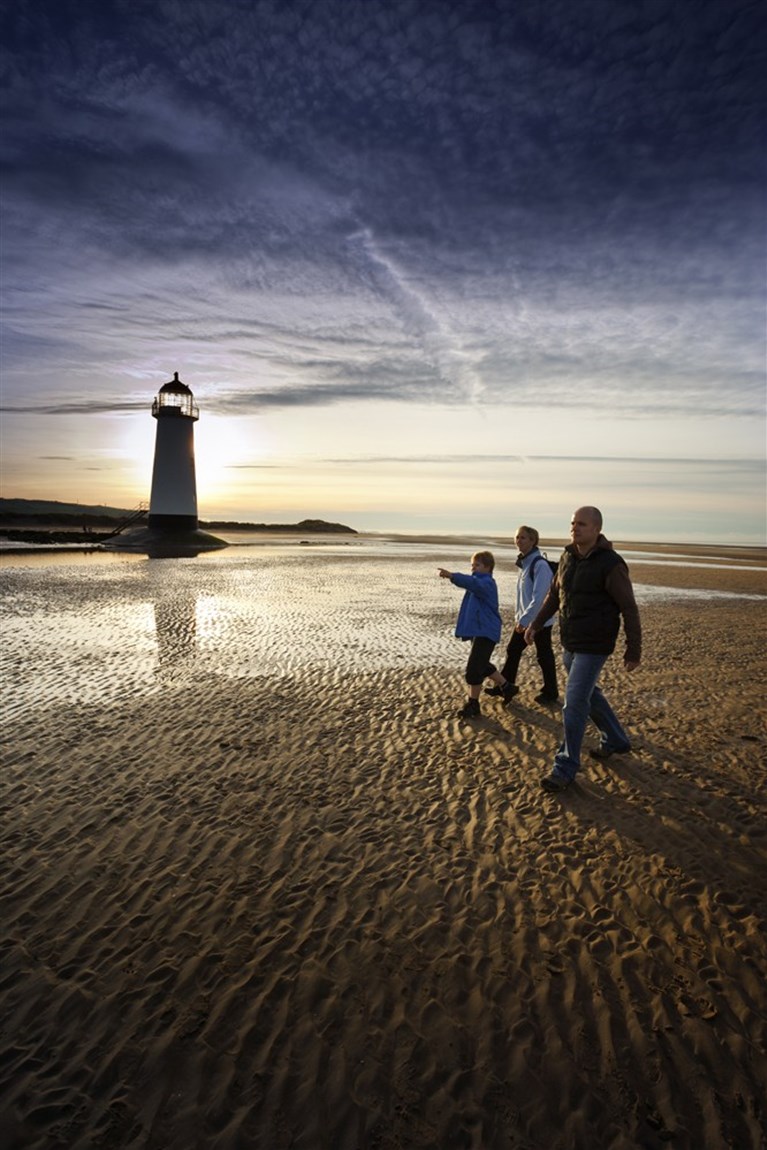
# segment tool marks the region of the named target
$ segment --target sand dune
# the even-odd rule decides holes
[[[539,790],[558,738],[559,716],[534,705],[538,668],[525,660],[519,698],[507,709],[489,699],[477,724],[457,719],[464,649],[449,636],[457,600],[425,580],[411,610],[402,606],[402,566],[375,560],[344,596],[337,585],[352,569],[302,556],[286,600],[283,565],[228,558],[215,564],[132,564],[55,574],[3,568],[6,620],[2,810],[2,1123],[8,1148],[88,1147],[349,1150],[407,1148],[747,1148],[764,1146],[767,1016],[764,634],[766,600],[647,602],[643,608],[647,659],[633,677],[611,662],[605,685],[635,739],[631,757],[585,766],[579,784],[558,798]]]

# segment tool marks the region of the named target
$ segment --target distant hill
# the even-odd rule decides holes
[[[15,527],[23,523],[41,528],[46,526],[93,527],[100,526],[115,527],[115,520],[122,521],[134,514],[135,509],[124,509],[105,506],[51,501],[0,498],[0,523],[4,529]],[[316,519],[305,519],[296,524],[275,524],[228,521],[200,521],[200,528],[236,531],[358,534],[355,530],[347,526]]]
[[[0,498],[0,518],[15,517],[29,517],[74,516],[80,521],[84,516],[111,519],[122,519],[131,514],[131,510],[110,507],[102,505],[90,505],[53,501]]]
[[[249,531],[260,532],[287,532],[357,534],[355,530],[347,526],[316,519],[305,519],[296,524],[243,523],[228,521],[201,521],[201,526],[211,530]]]

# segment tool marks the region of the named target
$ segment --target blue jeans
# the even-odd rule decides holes
[[[603,750],[620,751],[630,748],[630,740],[599,687],[597,681],[608,656],[570,652],[565,650],[563,654],[563,661],[568,676],[563,711],[564,736],[554,761],[553,774],[571,781],[579,770],[581,748],[588,719],[592,720],[601,732],[601,746]]]

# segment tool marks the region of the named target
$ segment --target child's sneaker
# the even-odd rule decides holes
[[[470,698],[458,712],[459,717],[467,719],[471,719],[481,717],[481,711],[479,701],[476,699]]]

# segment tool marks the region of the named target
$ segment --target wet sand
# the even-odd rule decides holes
[[[559,715],[536,705],[538,666],[526,655],[512,707],[488,700],[474,725],[459,720],[465,647],[450,637],[460,594],[435,578],[433,558],[231,551],[214,558],[18,566],[3,560],[2,904],[0,1122],[8,1150],[99,1147],[170,1150],[467,1148],[493,1150],[764,1147],[767,1064],[767,870],[764,556],[761,572],[635,566],[645,632],[645,663],[631,676],[611,660],[602,682],[633,737],[634,753],[605,764],[585,759],[579,783],[562,796],[545,796],[539,784],[559,739]],[[512,572],[500,571],[501,595],[510,603]],[[734,589],[763,598],[729,598]]]

